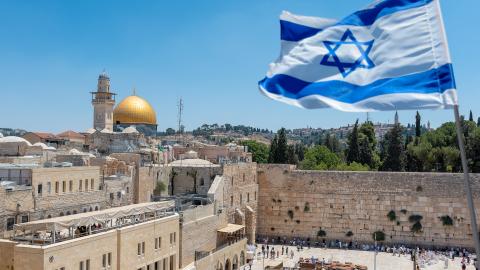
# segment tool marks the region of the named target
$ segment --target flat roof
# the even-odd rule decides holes
[[[218,232],[227,233],[231,233],[236,232],[245,228],[245,226],[236,224],[232,224],[230,222],[227,226],[217,230]]]

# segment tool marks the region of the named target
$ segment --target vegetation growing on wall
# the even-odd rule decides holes
[[[385,233],[381,231],[376,231],[372,234],[372,238],[376,241],[384,241],[385,239]]]
[[[392,210],[388,212],[387,216],[390,221],[395,221],[396,219],[396,214],[394,210]]]
[[[443,226],[452,226],[453,224],[453,219],[448,215],[443,215],[445,216],[441,216],[440,219],[442,222]]]

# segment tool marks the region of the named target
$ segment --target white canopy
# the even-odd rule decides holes
[[[57,217],[48,219],[40,220],[13,225],[15,230],[30,231],[42,231],[40,230],[50,231],[54,229],[60,229],[73,227],[86,226],[96,223],[103,223],[110,220],[129,216],[142,214],[146,213],[172,209],[175,205],[174,201],[167,201],[163,202],[153,202],[129,205],[121,207],[112,208],[100,211],[82,213],[73,215]]]

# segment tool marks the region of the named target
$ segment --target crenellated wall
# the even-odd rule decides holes
[[[258,181],[259,185],[258,216],[267,218],[257,218],[257,235],[276,237],[309,237],[317,241],[321,240],[317,235],[319,230],[326,231],[326,240],[335,240],[365,242],[373,241],[372,233],[376,231],[384,231],[388,243],[407,243],[424,245],[473,247],[470,225],[470,219],[466,202],[462,174],[432,173],[364,172],[301,171],[290,165],[258,165]],[[472,174],[472,185],[476,208],[480,210],[480,174]],[[413,222],[408,221],[411,215],[421,215],[422,232],[413,233],[411,229]],[[439,217],[447,215],[453,219],[453,226],[445,226]],[[395,213],[396,219],[392,221],[386,216],[392,209]],[[349,237],[345,235],[350,231],[354,234]]]

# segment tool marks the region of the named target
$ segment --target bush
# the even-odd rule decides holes
[[[299,210],[299,206],[295,206],[295,210]]]
[[[322,230],[320,230],[317,232],[317,236],[320,237],[326,237],[327,234],[326,231]]]
[[[352,231],[348,231],[346,234],[346,237],[350,237],[353,236],[353,232]]]
[[[452,226],[453,224],[453,220],[450,216],[446,215],[442,216],[441,215],[440,219],[442,222],[443,226]]]
[[[304,212],[309,212],[310,210],[309,204],[310,203],[306,202],[304,208]]]
[[[381,231],[375,231],[372,236],[374,240],[379,241],[384,241],[385,239],[385,233]]]
[[[419,222],[424,218],[420,215],[410,215],[409,218],[409,222],[414,223]]]
[[[396,220],[396,214],[394,210],[392,210],[388,212],[387,216],[390,221],[392,221]]]
[[[153,194],[158,196],[159,195],[166,190],[166,184],[160,181],[156,183],[156,186],[153,192]]]
[[[411,230],[414,233],[418,233],[422,231],[422,226],[420,222],[421,221],[418,221],[416,222],[412,225]]]
[[[287,213],[290,219],[293,219],[294,215],[293,210],[290,209],[290,211],[289,209]]]

